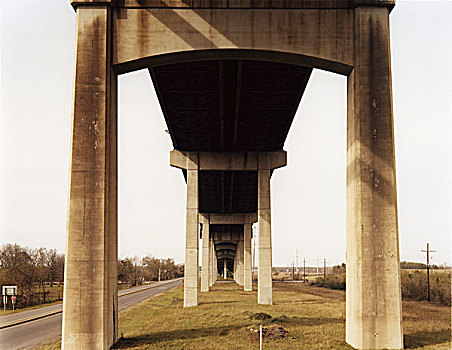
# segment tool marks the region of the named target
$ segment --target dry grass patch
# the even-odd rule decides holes
[[[264,338],[264,349],[307,349],[352,349],[345,341],[345,295],[343,291],[326,289],[302,284],[282,283],[274,283],[274,306],[256,305],[257,292],[243,292],[235,283],[219,283],[213,287],[211,292],[200,294],[200,306],[183,309],[183,288],[179,287],[139,304],[120,315],[120,333],[122,337],[113,349],[186,349],[203,350],[258,349],[259,345],[255,330],[262,324],[268,331],[270,336]],[[450,308],[423,302],[409,301],[403,303],[405,345],[406,349],[451,349],[450,320]],[[56,343],[45,350],[58,349]]]
[[[309,294],[301,294],[298,286],[290,286],[283,284],[274,284],[274,306],[256,305],[257,292],[244,292],[234,283],[221,283],[213,287],[211,293],[200,293],[200,303],[198,307],[183,309],[183,288],[178,288],[129,310],[120,316],[120,331],[123,335],[115,349],[255,349],[258,345],[258,341],[250,328],[258,328],[260,324],[272,330],[281,327],[286,331],[284,337],[278,336],[265,339],[265,347],[269,349],[319,349],[319,337],[323,339],[321,349],[352,349],[343,341],[344,325],[344,309],[343,296],[333,293],[337,291],[322,290]],[[255,317],[258,313],[270,315],[262,320]],[[329,299],[322,296],[322,292],[327,295],[335,295]]]

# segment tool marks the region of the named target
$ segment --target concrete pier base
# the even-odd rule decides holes
[[[219,272],[218,269],[218,260],[214,249],[213,248],[214,253],[213,258],[214,256],[214,266],[213,283],[215,284],[218,279]]]
[[[185,257],[184,282],[184,307],[189,307],[198,305],[199,301],[199,288],[198,284],[199,272],[199,243],[198,234],[199,230],[198,205],[198,180],[197,159],[195,159],[193,167],[187,168],[187,198],[186,221],[186,234]]]
[[[252,265],[251,242],[251,223],[245,223],[244,226],[244,260],[243,258],[244,264],[244,279],[243,281],[244,291],[252,291]]]
[[[116,108],[117,78],[111,66],[111,40],[112,12],[110,7],[105,4],[94,7],[77,7],[76,31],[77,31],[74,89],[71,161],[65,270],[62,335],[62,349],[108,349],[118,340],[117,258],[117,157]]]
[[[227,261],[228,260],[224,259],[224,263],[223,274],[223,278],[226,279],[227,277]]]
[[[271,230],[271,215],[270,192],[270,169],[263,169],[258,171],[258,214],[259,236],[259,243],[258,247],[259,251],[258,278],[258,304],[272,305],[272,265]]]
[[[355,9],[354,23],[355,37],[355,66],[348,78],[348,143],[347,196],[346,317],[346,342],[358,349],[403,349],[403,341],[398,238],[396,186],[391,85],[391,70],[389,40],[389,17],[387,8],[363,8]]]
[[[243,249],[244,251],[244,244],[243,235],[242,235],[239,240],[237,246],[236,256],[237,264],[237,280],[236,282],[241,286],[243,286],[244,282],[243,283],[244,275],[244,261],[243,263],[244,254]]]
[[[201,277],[201,292],[209,292],[209,258],[210,252],[209,248],[210,240],[209,227],[209,223],[208,216],[200,215],[200,221],[202,224],[202,254]]]
[[[214,282],[214,248],[213,241],[212,237],[210,237],[209,242],[209,287],[213,286]]]

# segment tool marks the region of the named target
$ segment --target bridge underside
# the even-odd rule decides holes
[[[233,152],[253,151],[257,152],[282,150],[289,130],[311,73],[313,69],[289,64],[248,60],[209,60],[174,64],[155,67],[149,69],[173,143],[174,149],[182,151]],[[204,213],[257,213],[257,171],[199,171],[199,212]]]
[[[273,151],[282,150],[290,127],[312,70],[311,68],[279,63],[248,60],[211,60],[165,65],[149,69],[175,149],[182,151],[206,151],[219,152],[250,151]]]

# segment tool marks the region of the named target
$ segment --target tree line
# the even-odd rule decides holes
[[[175,264],[174,259],[169,258],[163,259],[155,258],[148,255],[142,258],[134,257],[127,257],[118,261],[118,281],[121,283],[127,284],[131,286],[141,285],[146,281],[152,281],[172,279],[174,278],[183,277],[184,273],[184,264]]]
[[[32,249],[26,247],[22,247],[17,244],[5,244],[0,249],[0,285],[16,285],[18,288],[17,303],[17,307],[23,307],[35,305],[41,303],[45,303],[50,301],[51,288],[55,285],[60,285],[64,279],[64,255],[59,253],[54,249],[48,249],[44,248]],[[62,299],[62,292],[60,291],[53,299]]]
[[[17,298],[16,307],[20,308],[62,300],[63,296],[65,254],[58,253],[56,249],[39,248],[32,249],[15,244],[6,244],[0,247],[0,286],[11,285],[17,286]],[[118,261],[118,282],[124,286],[133,286],[140,285],[148,281],[165,280],[174,278],[183,277],[184,271],[183,264],[176,265],[173,259],[158,259],[148,255],[142,258],[134,257],[126,257]],[[7,306],[11,308],[11,300]]]

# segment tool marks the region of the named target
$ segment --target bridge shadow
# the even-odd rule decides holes
[[[200,302],[199,305],[203,305],[216,304],[220,304],[237,303],[241,301],[237,300],[230,300],[228,301],[218,301],[204,302]]]
[[[422,348],[422,347],[431,346],[448,342],[450,346],[451,338],[451,333],[450,329],[445,329],[445,330],[429,332],[426,331],[422,332],[418,332],[404,335],[404,345],[405,349]]]
[[[132,347],[143,345],[155,345],[161,342],[164,342],[176,340],[191,339],[216,335],[219,336],[225,336],[229,334],[229,332],[244,327],[241,325],[236,325],[234,326],[210,327],[199,329],[180,329],[164,332],[158,332],[129,337],[121,337],[115,345],[110,349],[129,349]]]
[[[138,346],[147,346],[151,345],[158,346],[159,343],[164,342],[169,342],[178,340],[193,339],[203,337],[220,336],[226,336],[232,331],[243,329],[251,325],[259,323],[267,325],[276,324],[284,326],[288,325],[308,327],[334,323],[343,323],[345,320],[338,318],[322,318],[312,317],[304,318],[280,316],[266,321],[260,320],[261,321],[251,320],[241,321],[239,324],[219,327],[208,327],[196,329],[195,328],[187,329],[178,329],[165,332],[157,332],[128,337],[121,337],[111,349],[129,349]]]

